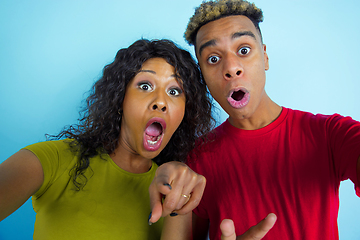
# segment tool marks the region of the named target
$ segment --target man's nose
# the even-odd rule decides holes
[[[225,79],[228,80],[230,80],[239,76],[243,73],[243,68],[240,61],[238,56],[234,56],[230,55],[228,56],[227,56],[223,59],[224,63],[224,70],[223,74]]]

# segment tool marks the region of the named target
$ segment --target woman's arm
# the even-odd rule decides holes
[[[156,222],[162,215],[165,216],[161,240],[189,240],[193,239],[200,240],[206,240],[208,235],[209,225],[209,220],[202,218],[191,212],[199,203],[203,194],[206,182],[204,177],[195,173],[184,164],[176,162],[172,162],[164,164],[158,168],[157,173],[149,189],[151,205],[154,215],[150,216],[149,223]],[[223,221],[220,227],[222,234],[221,238],[225,240],[243,240],[262,239],[274,225],[276,221],[276,214],[269,214],[266,218],[251,228],[241,236],[236,236],[235,232],[235,228],[232,220],[227,219]],[[186,203],[185,199],[182,195],[192,193],[190,200]],[[169,212],[176,213],[174,216],[168,216]],[[162,201],[163,196],[165,196],[165,200]]]
[[[169,216],[165,217],[161,240],[206,240],[208,235],[209,226],[209,222],[207,219],[203,219],[199,217],[194,213],[190,212],[190,213],[183,215],[174,216],[174,217]]]
[[[31,152],[27,150],[21,150],[16,153],[0,164],[0,222],[15,211],[27,201],[41,186],[43,182],[43,170],[39,159]]]
[[[191,235],[191,216],[192,212],[189,212],[188,214],[171,217],[173,216],[168,216],[164,218],[164,223],[161,238],[161,240],[189,240],[193,239]]]

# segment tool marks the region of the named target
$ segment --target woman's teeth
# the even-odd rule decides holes
[[[148,138],[147,142],[151,145],[154,145],[160,140],[161,136],[160,134],[157,138],[156,136],[156,138],[153,142],[153,140],[149,140]],[[154,138],[153,136],[152,138]]]
[[[164,136],[164,132],[166,128],[166,124],[164,120],[160,118],[153,118],[147,123],[144,135],[143,144],[143,145],[147,151],[154,151],[158,150],[161,146],[163,137]]]

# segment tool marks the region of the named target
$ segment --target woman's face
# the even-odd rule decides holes
[[[153,58],[144,62],[141,69],[129,83],[127,87],[122,107],[123,111],[120,136],[120,143],[127,149],[136,154],[138,154],[147,159],[151,159],[157,156],[164,148],[169,141],[171,137],[182,121],[185,111],[185,94],[181,86],[177,81],[174,67],[169,64],[163,58]]]

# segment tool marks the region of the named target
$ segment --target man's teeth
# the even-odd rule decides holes
[[[161,136],[160,134],[155,141],[149,140],[146,141],[151,145],[154,145],[160,140]]]

